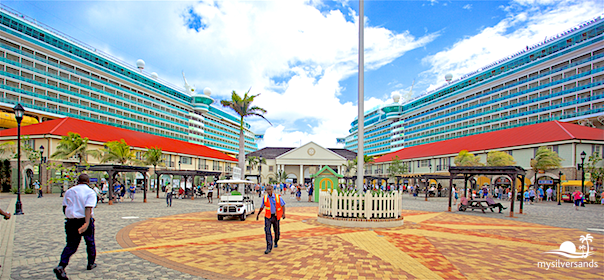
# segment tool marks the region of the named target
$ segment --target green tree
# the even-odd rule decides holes
[[[537,174],[540,170],[545,171],[552,169],[556,169],[561,167],[561,162],[562,160],[557,153],[551,150],[545,146],[540,146],[537,150],[535,158],[531,159],[530,164],[535,174],[534,175],[535,177],[534,184],[537,185]]]
[[[459,152],[459,154],[454,158],[454,162],[455,166],[484,166],[482,165],[484,164],[480,163],[480,158],[475,156],[474,154],[468,152],[468,150],[463,150]]]
[[[601,161],[603,160],[599,153],[595,151],[595,153],[591,155],[588,159],[587,163],[585,164],[585,168],[586,172],[591,173],[592,180],[595,184],[596,182],[601,183],[604,178],[604,167],[600,165],[601,166],[598,166]]]
[[[247,165],[250,166],[250,174],[251,172],[259,163],[259,157],[254,156],[246,157]]]
[[[148,165],[152,165],[154,168],[154,173],[156,176],[156,197],[159,198],[159,176],[157,175],[156,168],[159,165],[163,165],[162,158],[162,149],[158,147],[154,147],[156,148],[148,148],[144,155],[144,164],[148,166]]]
[[[125,141],[123,138],[119,141],[112,141],[105,143],[105,147],[101,151],[102,156],[101,161],[102,163],[109,162],[114,162],[118,163],[122,165],[126,165],[129,163],[134,163],[132,164],[140,163],[137,159],[136,161],[135,152],[131,148]]]
[[[487,154],[487,166],[513,166],[517,165],[513,157],[509,154],[505,152],[501,151],[492,151]]]
[[[561,167],[561,162],[562,160],[557,153],[551,150],[545,146],[540,146],[537,151],[535,158],[531,160],[530,164],[534,171],[536,172],[540,170],[545,171],[551,169],[555,169]]]
[[[244,123],[244,118],[252,116],[257,116],[265,119],[268,123],[272,125],[263,115],[266,113],[266,110],[257,106],[253,106],[252,104],[254,100],[260,94],[254,95],[250,94],[250,89],[245,93],[243,97],[238,94],[234,91],[232,91],[231,100],[221,100],[221,105],[232,109],[240,116],[239,146],[238,161],[239,168],[241,168],[243,174],[245,174],[245,154]],[[239,184],[239,191],[243,193],[243,184]]]
[[[15,152],[16,148],[16,147],[14,143],[15,142],[9,141],[8,142],[0,143],[0,159],[7,159],[13,157],[13,153]]]
[[[370,164],[375,162],[373,157],[366,155],[364,155],[364,163],[366,164]],[[355,158],[353,161],[354,165],[357,166],[358,164],[358,158]]]
[[[346,163],[347,164],[342,164],[345,170],[344,171],[349,177],[353,171],[354,170],[356,169],[356,165],[355,161],[348,160]]]
[[[408,169],[408,166],[400,160],[398,156],[395,156],[388,167],[387,172],[388,170],[389,178],[394,179],[396,179],[397,175],[401,175],[407,173]],[[396,184],[398,187],[399,183],[397,180]]]
[[[62,136],[56,149],[56,152],[51,155],[51,159],[68,159],[77,156],[79,160],[80,166],[82,163],[87,164],[88,150],[88,138],[82,138],[79,133],[69,132],[67,136]]]
[[[283,170],[278,170],[276,173],[276,180],[280,183],[285,182],[287,178],[287,175],[285,171]]]

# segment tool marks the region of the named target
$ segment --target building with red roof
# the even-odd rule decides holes
[[[42,156],[50,162],[77,163],[77,159],[58,160],[49,158],[55,152],[61,138],[71,132],[77,133],[89,139],[88,150],[102,149],[104,144],[111,141],[121,141],[122,139],[136,151],[136,157],[140,160],[148,148],[158,147],[162,149],[165,164],[167,169],[199,170],[206,171],[219,171],[226,175],[230,173],[237,163],[237,159],[222,152],[206,146],[169,138],[92,122],[71,118],[61,118],[21,127],[21,137],[27,136],[29,140],[28,145],[38,152],[41,146],[45,147]],[[17,128],[0,130],[0,144],[10,141],[15,142],[17,137]],[[29,162],[26,157],[22,155],[24,179],[38,163]],[[96,164],[100,162],[91,156],[86,160],[91,164]]]
[[[527,177],[534,181],[534,173],[530,165],[530,161],[535,155],[537,149],[542,146],[546,146],[558,153],[562,160],[562,166],[560,170],[553,170],[538,174],[536,178],[546,177],[557,179],[561,170],[569,178],[581,178],[581,173],[577,171],[577,163],[581,163],[580,153],[585,152],[587,158],[597,153],[601,157],[604,144],[604,130],[580,125],[556,121],[542,123],[491,132],[404,148],[377,158],[374,164],[369,165],[367,175],[387,178],[388,166],[396,157],[409,167],[408,173],[412,174],[435,173],[447,173],[448,167],[454,165],[454,158],[463,150],[467,150],[480,158],[482,163],[486,163],[487,153],[491,151],[504,151],[513,156],[517,165],[529,170]]]

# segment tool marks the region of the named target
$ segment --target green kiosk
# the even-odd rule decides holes
[[[314,202],[319,202],[319,192],[322,191],[333,190],[334,188],[339,190],[339,186],[338,181],[339,178],[343,178],[343,176],[337,173],[328,166],[324,166],[322,169],[312,176],[314,180]]]

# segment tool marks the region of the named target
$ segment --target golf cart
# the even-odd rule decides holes
[[[242,194],[237,191],[234,191],[229,194],[225,194],[220,196],[220,202],[218,203],[217,216],[217,220],[222,220],[226,217],[236,217],[243,221],[245,220],[247,216],[255,213],[255,208],[254,203],[252,197],[246,194]],[[220,180],[216,183],[234,184],[245,183],[252,183],[254,182],[243,180]]]

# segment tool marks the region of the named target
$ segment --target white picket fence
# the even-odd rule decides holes
[[[338,193],[338,191],[320,191],[319,198],[319,214],[324,216],[348,218],[381,219],[380,218],[392,219],[401,217],[402,205],[401,193],[397,191],[378,193],[372,193],[369,191],[363,194],[363,192],[354,194],[346,193]]]

